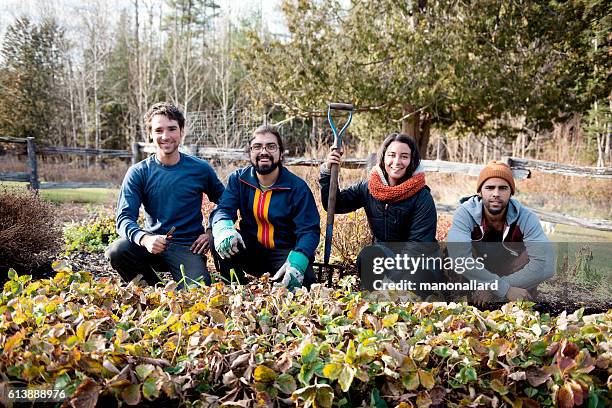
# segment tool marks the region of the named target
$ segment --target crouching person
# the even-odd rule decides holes
[[[312,264],[320,236],[320,219],[313,195],[306,182],[282,166],[283,143],[278,130],[264,124],[255,130],[249,144],[250,166],[234,171],[229,177],[226,188],[217,206],[211,214],[214,248],[219,258],[219,268],[224,279],[244,283],[246,273],[258,277],[267,272],[291,290],[304,286],[308,287],[316,281],[313,271]],[[240,214],[239,229],[234,226],[238,210]],[[232,268],[236,276],[229,276]]]
[[[544,233],[537,216],[511,196],[515,193],[515,182],[511,169],[503,162],[491,161],[480,173],[477,185],[477,195],[462,199],[461,204],[455,212],[448,238],[447,248],[451,257],[456,259],[478,258],[479,267],[465,269],[464,277],[478,284],[487,286],[493,289],[476,291],[473,295],[473,301],[478,304],[494,301],[514,301],[534,298],[539,283],[554,276],[555,256],[552,245]]]
[[[205,252],[209,249],[209,237],[204,230],[201,210],[203,193],[207,195],[209,200],[216,203],[222,195],[224,188],[211,166],[205,161],[178,151],[184,132],[185,120],[183,114],[177,107],[165,102],[154,104],[144,116],[145,127],[156,147],[155,154],[131,167],[124,178],[118,200],[116,217],[117,231],[121,237],[107,248],[106,255],[111,265],[125,281],[131,281],[139,274],[148,283],[152,285],[161,281],[155,271],[170,271],[174,279],[179,282],[179,288],[198,282],[210,284],[210,276],[206,266]],[[144,205],[145,227],[141,228],[137,223],[140,205]]]

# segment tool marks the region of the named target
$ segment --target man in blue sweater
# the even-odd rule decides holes
[[[225,188],[210,165],[204,160],[179,152],[179,146],[184,135],[185,117],[178,108],[167,102],[161,102],[152,106],[144,117],[146,131],[153,140],[156,148],[155,154],[131,167],[123,180],[118,201],[116,216],[117,231],[121,237],[107,248],[106,255],[112,266],[126,282],[132,281],[139,273],[148,284],[161,282],[155,271],[170,271],[181,288],[200,280],[210,285],[210,276],[207,269],[205,253],[209,248],[209,240],[203,226],[202,206],[203,192],[210,201],[217,203]],[[141,204],[145,213],[145,227],[141,228],[137,222]]]
[[[249,144],[250,166],[237,170],[230,175],[226,189],[211,216],[215,250],[221,259],[220,268],[223,276],[230,281],[229,270],[234,269],[240,282],[244,282],[244,271],[258,277],[267,272],[274,274],[273,279],[280,281],[291,290],[303,286],[309,287],[315,280],[312,264],[320,236],[320,220],[314,197],[306,182],[282,166],[283,144],[279,133],[275,128],[265,125],[255,130]],[[239,230],[234,225],[239,210],[240,216]]]

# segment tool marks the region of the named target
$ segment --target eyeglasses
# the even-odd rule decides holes
[[[264,145],[258,143],[251,146],[250,147],[250,151],[253,152],[259,152],[263,149],[265,148],[267,152],[275,152],[278,150],[279,146],[275,143],[269,143]]]

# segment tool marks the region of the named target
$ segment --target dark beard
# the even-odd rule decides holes
[[[256,157],[255,162],[251,161],[251,163],[255,169],[258,174],[262,175],[266,175],[272,173],[276,168],[280,167],[280,160],[276,161],[273,161],[273,158],[270,156],[267,157],[271,160],[271,165],[261,166],[260,166]]]

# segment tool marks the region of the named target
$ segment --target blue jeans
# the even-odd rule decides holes
[[[192,286],[196,281],[210,285],[211,281],[209,272],[206,266],[206,256],[191,252],[190,247],[169,242],[165,251],[159,254],[150,254],[146,248],[137,245],[125,239],[121,238],[109,245],[105,252],[106,257],[112,266],[126,282],[132,281],[139,273],[150,286],[162,281],[155,272],[170,271],[174,279],[179,282],[178,289],[183,288],[185,283]],[[184,277],[180,268],[182,264],[184,268]]]

